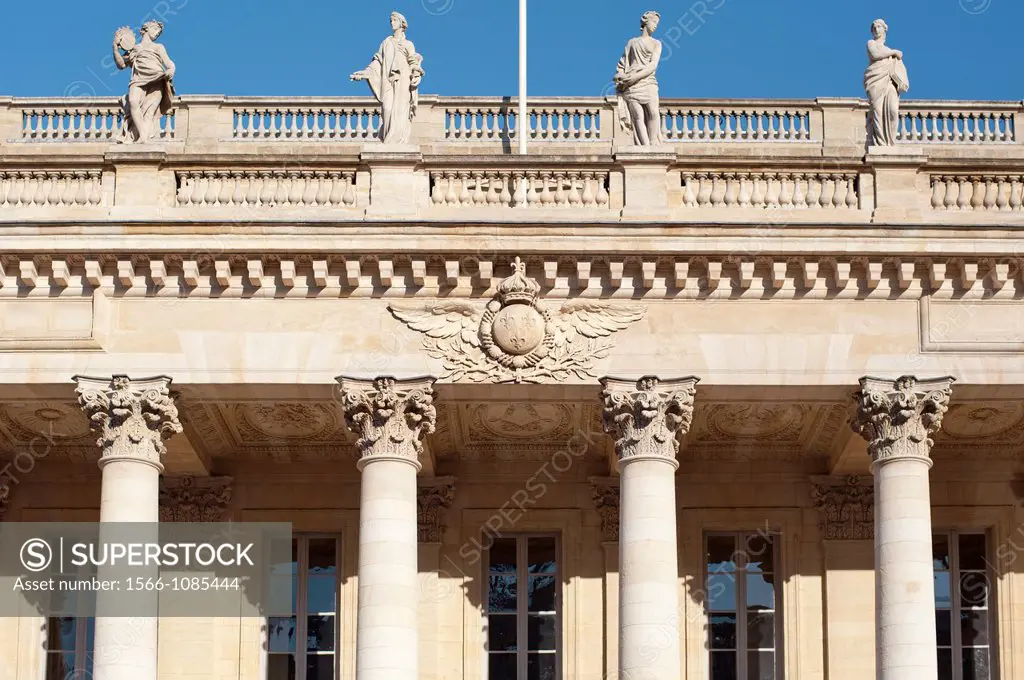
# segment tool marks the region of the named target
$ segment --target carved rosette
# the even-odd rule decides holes
[[[380,377],[368,380],[342,376],[338,378],[346,425],[358,437],[357,446],[360,453],[359,469],[372,460],[381,459],[403,460],[419,468],[419,456],[423,450],[422,438],[435,431],[436,412],[433,402],[433,386],[435,379],[431,377],[403,380],[398,380],[392,377]]]
[[[192,477],[170,478],[161,478],[159,501],[159,514],[161,522],[200,522],[207,523],[220,522],[231,501],[233,490],[233,477]]]
[[[439,477],[437,478],[420,478],[418,482],[417,499],[418,541],[422,543],[441,543],[445,527],[445,513],[454,500],[455,488],[455,479],[451,477]]]
[[[677,435],[687,433],[692,422],[696,385],[699,379],[692,377],[662,381],[653,376],[646,376],[635,382],[611,378],[602,378],[603,424],[606,432],[616,437],[616,450],[620,464],[636,459],[659,459],[668,461],[677,466],[676,457],[679,446]]]
[[[92,429],[99,434],[97,445],[103,450],[99,463],[101,467],[113,461],[131,460],[146,463],[162,469],[161,458],[166,453],[165,440],[182,431],[177,409],[169,392],[171,379],[165,376],[134,380],[124,375],[116,375],[109,379],[76,376],[78,401],[89,420]]]
[[[874,538],[874,489],[870,480],[864,480],[854,475],[844,478],[822,477],[813,479],[812,498],[822,517],[821,529],[823,540],[870,540]]]
[[[619,542],[619,518],[620,494],[618,480],[613,478],[591,478],[592,492],[592,499],[601,518],[602,538],[603,542]]]
[[[868,377],[860,379],[861,389],[854,397],[857,403],[857,411],[851,423],[852,429],[867,441],[874,466],[893,460],[915,459],[924,461],[931,465],[930,450],[933,443],[931,436],[940,429],[943,417],[948,410],[954,378],[946,377],[920,381],[912,376],[903,376],[894,381]]]

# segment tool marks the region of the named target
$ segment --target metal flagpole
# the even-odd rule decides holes
[[[527,154],[527,145],[530,128],[527,109],[527,0],[520,0],[519,15],[519,102],[516,128],[518,139],[518,146],[519,154],[523,155]]]

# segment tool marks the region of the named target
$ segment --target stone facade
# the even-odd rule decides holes
[[[499,99],[419,97],[407,144],[373,145],[381,102],[366,97],[280,100],[184,96],[151,130],[152,142],[118,146],[117,101],[0,100],[0,381],[0,516],[5,521],[291,521],[297,536],[330,536],[338,542],[336,677],[348,680],[466,680],[486,677],[490,547],[505,539],[556,538],[558,611],[554,645],[561,680],[707,680],[715,542],[734,541],[736,570],[760,566],[772,591],[774,677],[807,680],[936,678],[933,536],[985,536],[991,678],[1024,680],[1024,584],[1016,564],[1024,445],[1024,278],[1024,152],[1021,102],[900,102],[900,126],[885,153],[868,153],[868,101],[696,101],[662,98],[660,146],[638,149],[610,99],[537,99],[526,158],[510,155],[507,107]],[[143,620],[131,651],[99,668],[117,680],[269,680],[266,621],[241,618]],[[21,619],[0,619],[0,680],[46,680],[46,623],[29,610]],[[101,619],[96,641],[119,634]],[[773,559],[757,561],[770,538]]]

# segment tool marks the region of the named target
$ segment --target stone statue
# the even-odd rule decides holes
[[[123,143],[146,143],[159,134],[159,118],[171,111],[174,94],[173,79],[175,72],[175,65],[170,59],[164,46],[154,41],[163,33],[163,23],[156,21],[148,21],[141,28],[142,39],[137,44],[134,32],[126,26],[117,30],[114,37],[113,56],[118,69],[132,68],[128,94],[123,100],[124,120],[119,141]]]
[[[614,81],[618,95],[618,115],[624,127],[633,133],[634,144],[644,146],[658,146],[661,142],[661,122],[658,85],[655,74],[661,57],[662,43],[652,37],[660,20],[660,15],[654,11],[647,11],[641,17],[642,36],[631,39],[627,44],[624,53],[618,63]]]
[[[405,145],[410,143],[412,135],[412,121],[418,105],[418,88],[424,73],[422,66],[422,56],[416,53],[414,44],[405,37],[408,24],[405,16],[393,11],[390,18],[393,35],[385,39],[368,67],[351,75],[353,81],[366,80],[375,96],[381,103],[381,117],[380,138],[384,144]]]
[[[882,19],[876,19],[871,26],[873,38],[867,44],[869,63],[864,76],[864,84],[870,104],[871,118],[869,134],[869,143],[873,146],[891,146],[895,144],[899,123],[899,107],[900,95],[909,90],[909,79],[901,51],[886,46],[887,25]]]

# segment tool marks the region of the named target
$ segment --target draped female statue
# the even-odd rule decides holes
[[[633,38],[627,43],[623,56],[619,60],[614,80],[619,100],[619,117],[624,127],[633,133],[634,144],[644,146],[658,146],[661,141],[661,122],[658,83],[655,75],[662,54],[662,43],[652,36],[660,20],[660,15],[654,11],[647,11],[641,17],[641,36]]]
[[[381,104],[381,126],[379,134],[383,143],[395,145],[409,144],[412,137],[412,121],[418,105],[418,88],[424,73],[422,66],[422,56],[416,53],[414,44],[405,37],[408,22],[402,14],[394,11],[391,15],[391,26],[393,34],[384,40],[369,66],[351,75],[353,81],[366,80],[375,96]]]
[[[123,101],[124,118],[119,141],[125,143],[146,143],[159,133],[159,118],[171,110],[174,96],[173,79],[175,72],[175,65],[170,59],[164,46],[155,42],[163,32],[164,25],[157,21],[148,21],[141,28],[142,40],[136,44],[135,32],[126,27],[117,30],[114,37],[113,54],[115,63],[119,69],[131,68],[131,78],[128,92]]]
[[[867,42],[869,63],[864,76],[864,84],[870,104],[871,115],[870,120],[869,141],[872,146],[890,146],[895,144],[899,125],[899,113],[900,95],[909,90],[909,79],[901,51],[889,47],[885,44],[888,28],[884,20],[878,19],[871,24],[873,39]]]

